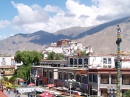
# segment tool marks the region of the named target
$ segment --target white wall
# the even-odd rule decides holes
[[[121,68],[130,68],[130,61],[125,61],[127,62],[121,62],[121,66],[122,64]]]
[[[108,68],[109,65],[114,68],[115,66],[115,62],[114,61],[115,57],[113,56],[90,56],[89,59],[89,63],[87,64],[92,65],[88,67],[91,68],[95,68],[99,67],[103,68],[105,66]],[[107,59],[107,63],[105,65],[103,62],[103,58],[106,58]],[[111,58],[111,64],[108,63],[108,58]]]
[[[13,61],[14,57],[10,56],[0,56],[0,66],[13,65],[14,65],[14,61],[13,63],[14,59]]]
[[[54,69],[54,79],[58,79],[58,69]]]

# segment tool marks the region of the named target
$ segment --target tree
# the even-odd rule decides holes
[[[123,97],[130,97],[130,90],[126,91],[123,95]]]
[[[15,59],[17,62],[21,62],[22,60],[23,64],[23,65],[18,68],[16,72],[15,70],[14,76],[17,77],[22,78],[26,80],[29,78],[30,74],[30,69],[32,64],[34,63],[35,65],[39,65],[39,63],[42,58],[42,54],[36,51],[24,51],[20,52],[22,51],[17,51],[15,55]]]
[[[54,52],[52,52],[48,54],[47,60],[59,60],[63,59],[64,55],[62,54],[57,54]]]
[[[11,83],[15,81],[16,79],[16,77],[12,76],[9,80]]]
[[[4,81],[8,81],[8,77],[4,76],[3,77]]]
[[[55,58],[55,54],[57,53],[54,52],[52,52],[48,54],[47,60],[54,60]]]
[[[22,61],[24,66],[25,65],[36,63],[36,65],[38,65],[42,57],[42,54],[36,51],[22,51],[24,52],[17,51],[15,55],[15,60],[19,62]]]
[[[82,51],[80,51],[81,56],[86,56],[86,50]]]

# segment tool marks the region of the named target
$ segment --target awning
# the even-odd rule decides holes
[[[123,90],[130,90],[128,89],[120,89]]]
[[[107,88],[100,88],[100,90],[107,90]]]
[[[49,89],[50,88],[54,87],[54,84],[48,84]]]
[[[97,91],[95,92],[99,91],[96,89],[92,89],[92,91]]]

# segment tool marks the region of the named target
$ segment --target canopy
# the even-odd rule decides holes
[[[54,97],[54,95],[52,95],[52,94],[48,92],[43,92],[45,93],[39,94],[39,96],[44,97]]]
[[[27,86],[35,86],[35,84],[33,83],[31,83]]]
[[[44,89],[39,87],[23,87],[25,88],[19,87],[21,88],[16,88],[16,90],[17,90],[21,93],[31,92],[35,91],[42,92],[44,91]]]
[[[54,87],[54,84],[48,84],[49,89],[50,88]]]

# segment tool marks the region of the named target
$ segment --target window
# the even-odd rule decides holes
[[[125,85],[130,85],[130,75],[122,75],[122,84]]]
[[[82,83],[87,84],[88,84],[88,80],[87,76],[82,76]]]
[[[88,59],[86,57],[84,60],[84,64],[88,64]]]
[[[113,63],[111,62],[111,58],[108,58],[108,64],[109,64]]]
[[[97,82],[97,75],[93,75],[93,82]]]
[[[76,80],[77,82],[81,82],[81,76],[80,75],[76,75]]]
[[[109,75],[104,75],[106,74],[102,75],[101,76],[101,84],[109,84]]]
[[[82,59],[78,59],[78,63],[81,64],[82,64]]]
[[[50,78],[53,78],[53,73],[51,72],[49,72]]]
[[[73,65],[73,58],[70,58],[70,65]]]
[[[68,75],[66,74],[64,74],[64,80],[67,80],[68,79]]]
[[[58,74],[58,78],[62,80],[62,73],[60,71]]]
[[[103,64],[107,64],[107,58],[103,58]]]
[[[44,71],[44,77],[47,77],[47,73],[48,72]]]
[[[74,59],[74,64],[77,64],[77,59]]]
[[[74,75],[72,74],[70,74],[70,79],[74,79]]]
[[[117,76],[115,75],[111,75],[111,82],[112,84],[116,84],[117,82]]]
[[[92,74],[89,74],[89,81],[92,82]]]
[[[2,58],[2,62],[1,63],[2,65],[6,65],[5,58]]]
[[[35,69],[33,69],[33,74],[34,76],[37,75],[37,70]]]

